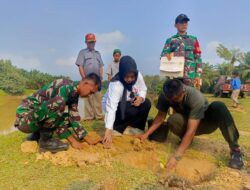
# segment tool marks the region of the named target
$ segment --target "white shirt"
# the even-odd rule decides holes
[[[104,118],[105,124],[105,128],[109,129],[113,129],[113,125],[115,120],[116,113],[118,105],[118,104],[121,100],[123,95],[124,86],[123,85],[120,81],[116,81],[110,83],[107,91],[102,100],[102,103],[103,109],[105,113],[105,120]],[[139,96],[143,98],[145,101],[147,90],[144,80],[142,75],[139,71],[138,76],[136,83],[133,85],[132,90],[132,91],[135,95],[135,96]],[[131,101],[130,94],[131,92],[127,91],[127,101]]]
[[[111,75],[113,78],[119,71],[119,63],[116,63],[114,62],[108,65],[107,74]]]

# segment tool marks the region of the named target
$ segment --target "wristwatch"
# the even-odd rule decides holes
[[[181,159],[181,156],[179,156],[175,155],[174,158],[178,161],[182,160]]]

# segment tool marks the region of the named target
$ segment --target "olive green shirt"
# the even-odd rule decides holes
[[[208,107],[208,102],[207,100],[200,91],[196,90],[195,88],[184,85],[184,87],[186,90],[186,94],[183,99],[182,102],[178,103],[171,103],[166,97],[163,92],[159,95],[157,106],[156,106],[159,111],[167,113],[169,108],[172,107],[175,111],[176,112],[181,114],[185,116],[190,119],[195,119],[199,120],[204,118],[204,114]]]

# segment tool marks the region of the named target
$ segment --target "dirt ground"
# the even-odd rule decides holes
[[[209,139],[202,137],[195,138],[192,147],[178,163],[177,167],[170,173],[166,173],[166,169],[164,167],[168,158],[178,144],[179,140],[175,136],[170,134],[167,142],[161,143],[147,141],[142,143],[137,139],[131,136],[124,135],[120,137],[114,137],[113,144],[111,149],[105,149],[101,143],[94,146],[90,146],[85,143],[86,147],[84,150],[77,150],[70,147],[69,150],[53,154],[49,152],[39,154],[37,151],[37,146],[34,142],[30,142],[30,144],[25,144],[26,149],[21,151],[29,152],[36,152],[36,158],[37,162],[40,160],[48,160],[55,165],[70,166],[85,168],[89,166],[93,166],[112,167],[113,163],[120,162],[131,167],[148,170],[150,170],[158,176],[158,184],[146,184],[139,189],[214,189],[218,190],[227,189],[232,190],[243,189],[247,189],[250,183],[250,174],[245,170],[240,171],[231,169],[225,166],[222,166],[216,159],[222,152],[228,160],[229,153],[225,144],[220,144],[216,145],[209,143]],[[116,189],[117,181],[107,181],[99,183],[101,184],[93,189]],[[98,136],[96,132],[91,132],[88,134],[94,138]],[[102,132],[98,131],[101,136]]]

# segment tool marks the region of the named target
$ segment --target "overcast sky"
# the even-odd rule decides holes
[[[114,48],[120,48],[123,55],[131,55],[136,61],[140,70],[144,74],[159,74],[159,57],[164,44],[167,38],[176,33],[174,26],[174,21],[176,16],[181,13],[187,14],[190,20],[188,33],[197,36],[201,46],[203,60],[215,64],[220,62],[220,59],[216,56],[215,49],[219,42],[230,48],[238,47],[245,51],[249,51],[250,47],[249,33],[250,29],[250,1],[246,0],[215,0],[203,1],[191,0],[187,1],[183,0],[174,1],[166,0],[88,0],[45,0],[41,1],[27,0],[7,0],[9,1],[0,0],[0,59],[11,59],[14,65],[27,69],[36,69],[53,74],[62,75],[67,75],[76,80],[80,78],[75,62],[78,53],[81,49],[85,48],[84,37],[86,33],[92,32],[97,35],[97,40],[96,49],[100,51],[104,61],[105,70],[108,63],[112,62],[112,52]]]

